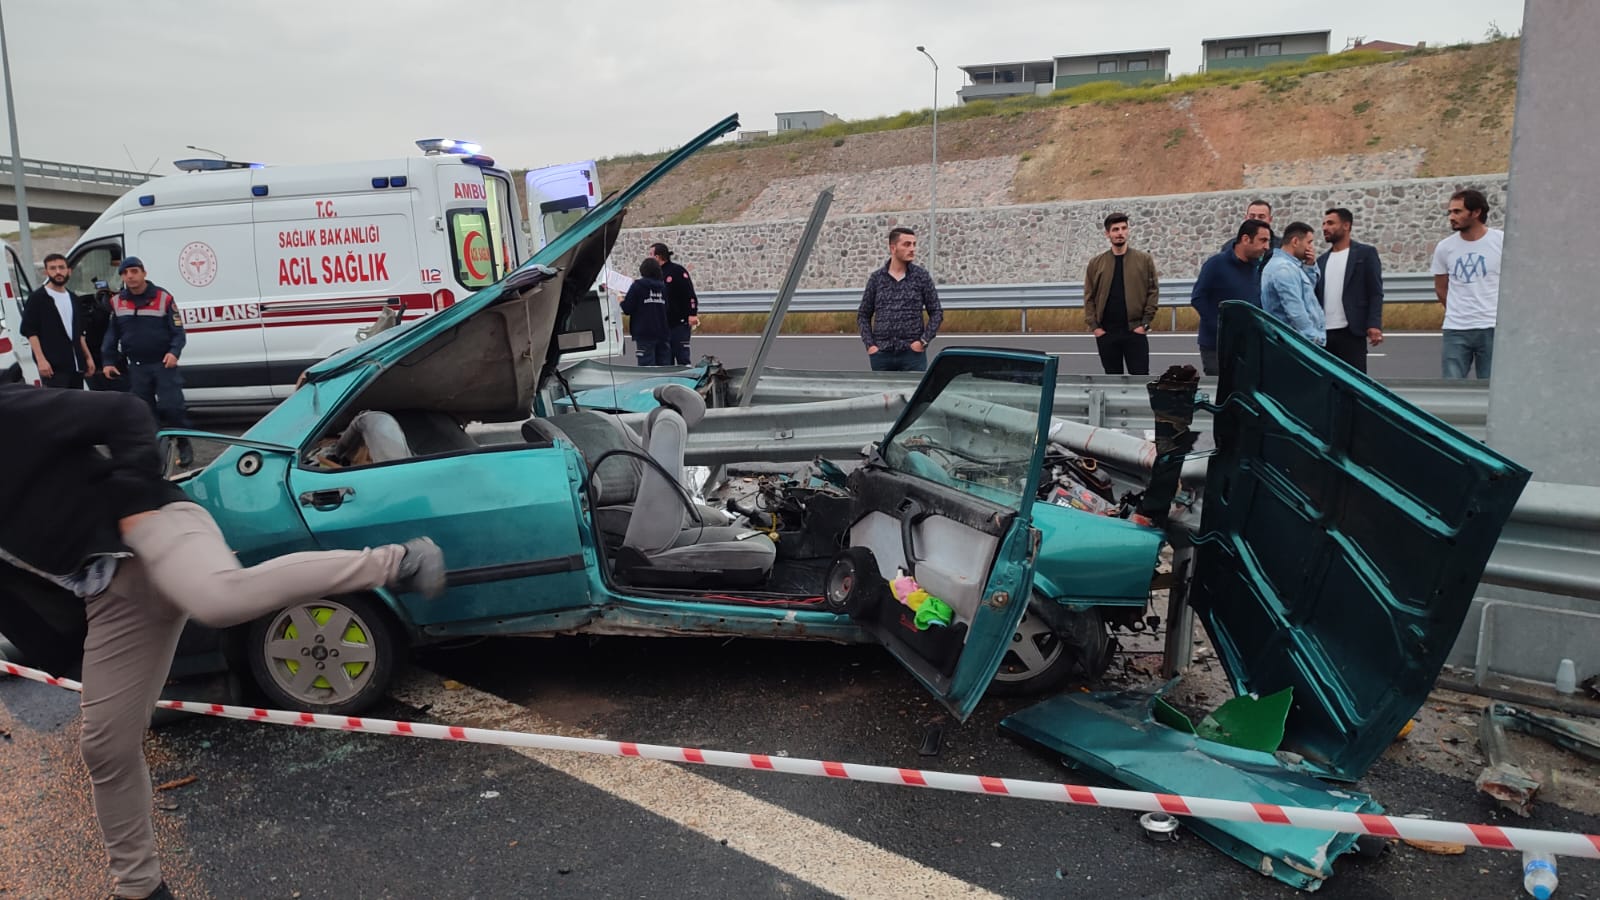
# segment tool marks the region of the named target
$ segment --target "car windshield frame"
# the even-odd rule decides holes
[[[888,468],[951,488],[1026,516],[1036,492],[1051,410],[1045,398],[1053,394],[1056,360],[1044,353],[952,347],[939,355],[897,421],[880,444],[879,459]]]

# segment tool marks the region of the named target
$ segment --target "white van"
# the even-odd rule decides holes
[[[265,166],[217,160],[184,160],[176,164],[184,174],[154,179],[118,199],[85,233],[68,254],[74,291],[119,290],[118,264],[129,255],[141,259],[150,279],[173,295],[184,316],[188,344],[182,356],[186,398],[191,405],[255,403],[289,395],[299,374],[312,364],[359,341],[378,322],[424,316],[500,279],[530,255],[510,175],[471,144],[445,139],[417,141],[425,155],[390,160],[291,166]],[[621,347],[600,347],[579,355],[607,355]]]
[[[558,236],[603,200],[599,189],[596,165],[592,160],[528,170],[525,175],[527,218],[533,248],[537,250]],[[606,348],[608,356],[621,351],[622,344],[622,314],[616,298],[605,287],[610,280],[609,269],[603,269],[588,303],[576,307],[568,327],[572,330],[592,329],[598,345]],[[601,356],[598,352],[584,356]]]
[[[0,242],[5,258],[3,284],[0,288],[0,382],[39,384],[39,377],[28,341],[20,335],[21,308],[32,289],[28,266],[24,266],[14,249],[8,243]]]

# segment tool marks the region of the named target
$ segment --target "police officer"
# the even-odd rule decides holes
[[[102,344],[106,377],[119,379],[126,368],[130,390],[150,406],[165,427],[190,428],[183,393],[183,384],[178,361],[186,342],[181,313],[170,293],[149,281],[141,259],[130,255],[122,261],[118,270],[124,285],[112,302],[111,319]],[[178,439],[179,465],[192,465],[192,449],[187,439]]]
[[[667,307],[671,353],[671,362],[681,365],[691,365],[690,348],[692,329],[699,324],[697,296],[688,272],[684,266],[671,261],[672,253],[666,244],[658,242],[651,245],[652,256],[660,265],[667,292]],[[668,364],[668,360],[662,360],[661,364]]]

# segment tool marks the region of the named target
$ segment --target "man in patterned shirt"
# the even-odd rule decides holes
[[[918,241],[915,232],[908,227],[895,227],[888,234],[890,257],[887,263],[869,276],[858,312],[858,325],[872,371],[925,371],[927,364],[926,349],[937,334],[943,315],[933,280],[925,268],[913,264]]]

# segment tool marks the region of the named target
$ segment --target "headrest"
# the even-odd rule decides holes
[[[655,388],[651,395],[663,406],[678,411],[687,426],[692,428],[704,418],[706,407],[703,399],[697,392],[685,386],[677,384],[667,384]]]

